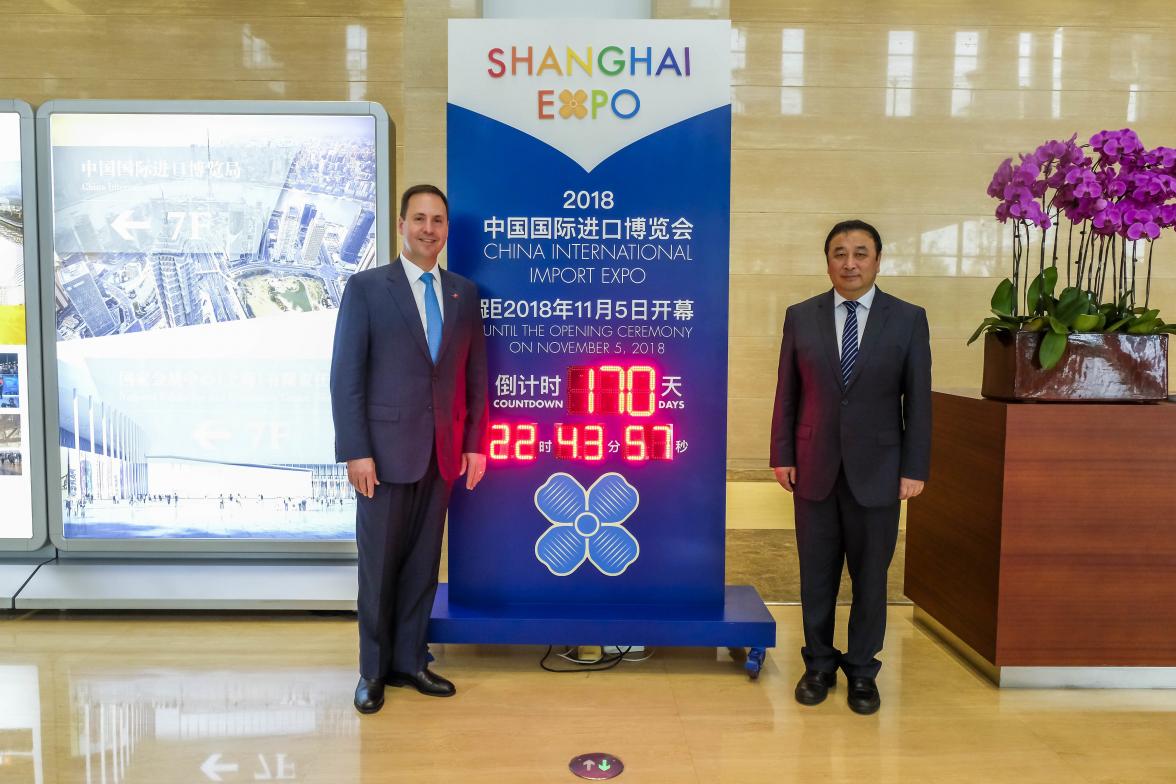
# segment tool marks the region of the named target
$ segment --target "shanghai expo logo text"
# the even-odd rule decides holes
[[[574,572],[587,560],[606,576],[619,576],[639,557],[640,549],[638,540],[622,525],[639,506],[639,492],[616,472],[601,475],[587,491],[573,476],[561,472],[552,475],[535,493],[535,506],[552,525],[536,540],[535,555],[555,576],[567,576]]]
[[[691,77],[690,46],[684,46],[676,54],[673,47],[666,47],[658,59],[652,46],[641,47],[629,46],[627,52],[621,46],[609,45],[601,48],[594,54],[591,45],[579,51],[570,46],[565,48],[565,59],[562,64],[553,47],[549,46],[536,65],[536,47],[511,46],[508,51],[501,47],[492,48],[487,52],[488,74],[491,78],[549,75],[572,78],[577,67],[587,78],[592,78],[595,70],[604,77],[616,77],[626,73],[630,76],[662,77],[663,73],[685,78]],[[611,92],[601,89],[588,90],[573,88],[560,91],[558,117],[564,119],[597,119],[598,111],[607,106],[618,119],[630,119],[639,113],[641,105],[637,92],[626,88]],[[538,119],[555,119],[555,89],[541,89],[537,91]]]

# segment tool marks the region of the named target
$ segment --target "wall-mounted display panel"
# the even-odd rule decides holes
[[[56,481],[50,496],[52,537],[65,550],[164,550],[206,552],[353,553],[354,498],[343,467],[334,462],[328,376],[336,312],[349,276],[388,259],[390,164],[387,115],[371,103],[58,101],[38,111],[43,241],[46,245],[46,334],[51,336],[52,414],[59,442],[50,462]]]
[[[46,542],[42,427],[40,353],[36,316],[37,266],[36,226],[34,132],[32,110],[21,101],[0,100],[0,552],[26,552],[41,548]]]

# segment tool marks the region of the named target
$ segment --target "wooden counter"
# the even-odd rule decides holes
[[[938,392],[933,395],[932,473],[924,493],[908,505],[905,592],[920,609],[993,667],[1176,667],[1176,406],[1171,403],[1123,405],[1006,403]]]

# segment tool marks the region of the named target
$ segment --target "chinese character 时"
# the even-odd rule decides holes
[[[673,239],[680,240],[684,239],[688,240],[692,239],[692,235],[693,225],[683,217],[681,217],[672,224],[673,234]]]
[[[484,225],[483,232],[490,235],[492,239],[496,239],[500,233],[503,233],[505,228],[503,220],[495,216],[484,220]]]
[[[558,375],[552,376],[542,376],[540,394],[554,397],[559,397],[562,377]]]

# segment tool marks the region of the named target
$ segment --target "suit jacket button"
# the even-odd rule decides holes
[[[841,405],[844,406],[848,406],[849,402],[846,398],[841,401]]]

